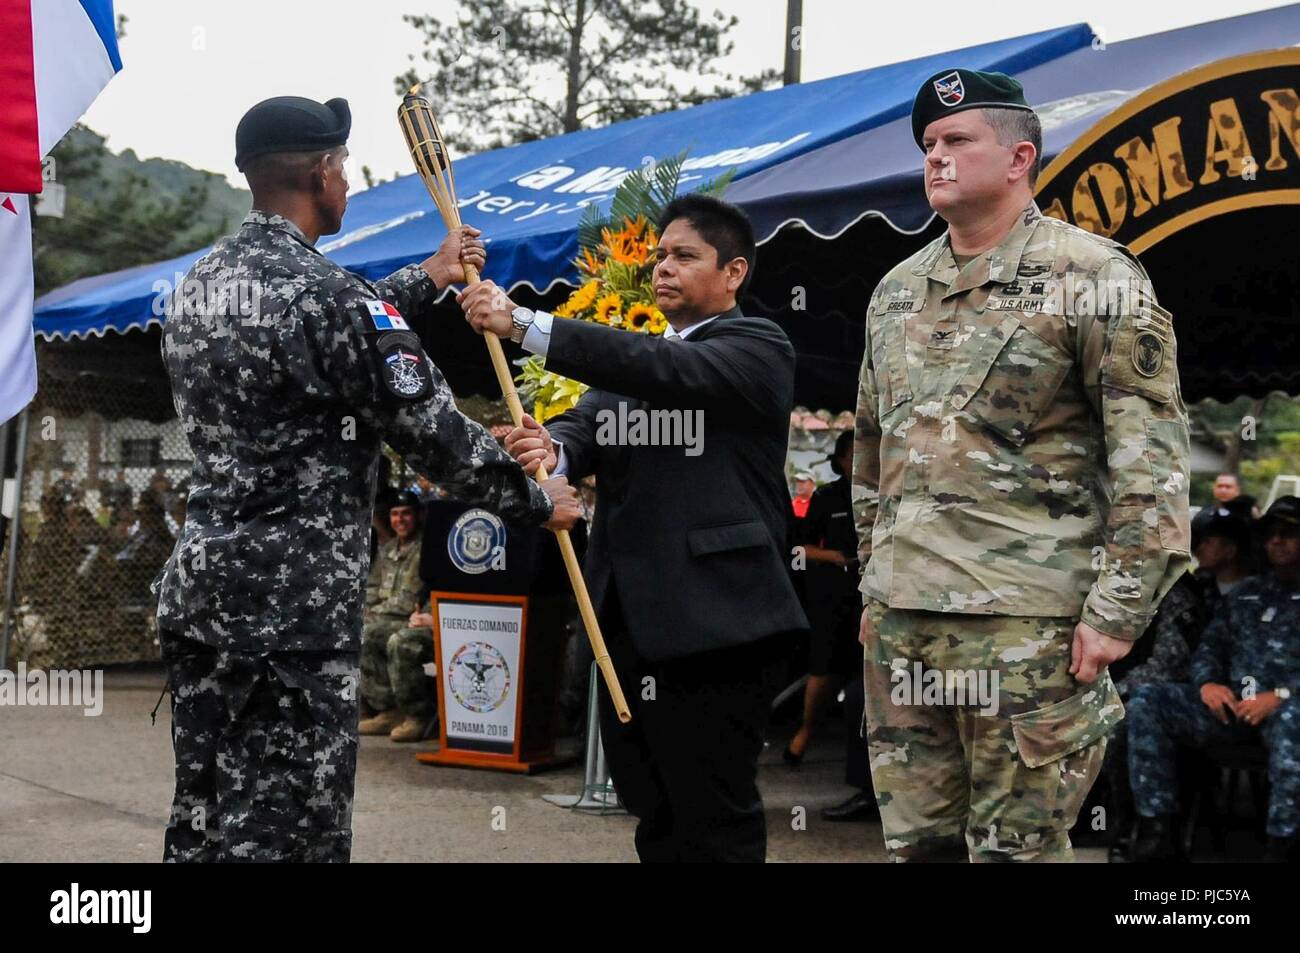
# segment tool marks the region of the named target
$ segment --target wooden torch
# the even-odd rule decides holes
[[[456,193],[453,170],[446,144],[428,99],[421,95],[418,84],[406,94],[397,112],[413,161],[449,231],[462,225]],[[556,536],[595,658],[621,722],[630,722],[631,715],[607,650],[568,530],[557,530]],[[523,409],[499,338],[490,332],[483,335],[501,389],[516,427],[522,426]],[[474,268],[465,266],[466,284],[475,285],[481,279]],[[539,467],[535,477],[540,482],[548,478],[544,465]]]

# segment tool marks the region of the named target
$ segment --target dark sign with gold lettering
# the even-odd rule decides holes
[[[1052,162],[1041,175],[1036,199],[1043,212],[1120,242],[1139,253],[1192,223],[1240,209],[1300,202],[1300,49],[1285,49],[1230,58],[1193,70],[1151,88],[1104,118]]]

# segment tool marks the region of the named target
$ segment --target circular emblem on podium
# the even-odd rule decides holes
[[[493,711],[500,707],[508,695],[511,682],[509,669],[503,654],[490,644],[483,642],[470,642],[460,647],[453,656],[448,667],[448,687],[454,697],[466,709],[481,714]]]
[[[448,535],[448,554],[453,564],[462,572],[477,575],[490,569],[495,559],[504,554],[507,538],[507,531],[501,520],[494,514],[483,509],[476,508],[467,511],[456,520]]]

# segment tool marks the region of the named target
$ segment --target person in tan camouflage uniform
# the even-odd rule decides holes
[[[416,493],[408,491],[400,494],[389,511],[389,521],[395,536],[381,546],[372,565],[366,589],[366,608],[360,661],[362,697],[375,714],[359,724],[360,735],[388,735],[391,740],[401,742],[419,741],[428,736],[433,726],[434,706],[424,665],[434,660],[431,627],[411,625],[414,615],[420,612],[423,585],[419,573],[422,544],[421,503]]]
[[[950,69],[923,83],[912,112],[914,137],[924,151],[926,196],[949,230],[884,276],[869,302],[857,413],[853,491],[865,607],[862,620],[869,751],[887,847],[893,860],[1072,861],[1068,832],[1101,766],[1107,733],[1124,711],[1105,666],[1125,655],[1188,560],[1188,434],[1170,314],[1157,305],[1144,267],[1123,246],[1041,214],[1033,200],[1042,129],[1016,81],[1000,74]]]

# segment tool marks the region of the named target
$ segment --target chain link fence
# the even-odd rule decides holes
[[[172,406],[153,331],[79,342],[40,344],[38,394],[27,410],[27,442],[23,453],[21,503],[13,513],[14,482],[10,482],[7,512],[20,523],[8,664],[24,661],[29,667],[78,668],[158,659],[151,583],[170,554],[184,516],[187,480],[192,458]]]
[[[23,662],[30,668],[80,668],[157,660],[156,601],[149,588],[171,552],[184,518],[192,456],[173,405],[169,384],[159,354],[158,328],[70,341],[38,342],[38,393],[27,412],[27,438],[23,458],[16,571],[7,667]],[[467,415],[500,432],[509,416],[503,401],[470,396],[457,402]],[[413,486],[416,476],[389,450],[390,467],[383,468],[391,487]],[[16,478],[8,480],[4,512],[12,518]],[[13,534],[11,527],[0,536],[4,547],[0,567],[7,566]],[[0,569],[0,621],[7,615],[4,578]]]

